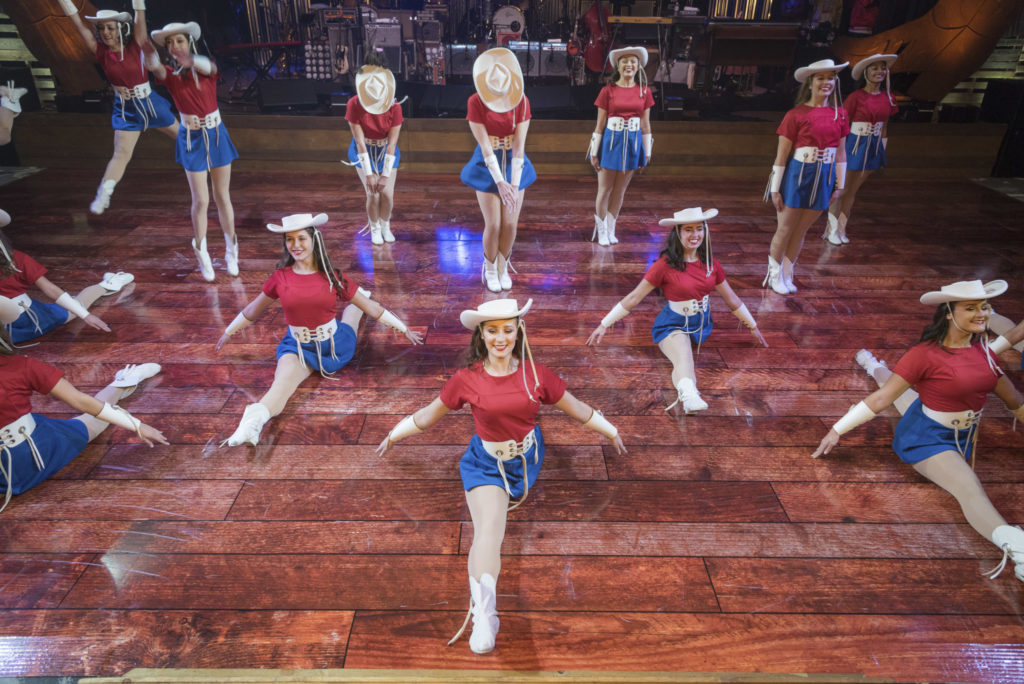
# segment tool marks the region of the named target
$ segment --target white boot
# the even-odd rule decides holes
[[[380,221],[370,221],[367,226],[371,236],[371,241],[373,245],[380,245],[384,244],[382,233],[382,227]]]
[[[1017,526],[1001,525],[992,532],[992,540],[1004,553],[1003,559],[998,566],[986,574],[992,579],[998,576],[1005,567],[1008,558],[1013,560],[1015,564],[1015,575],[1019,580],[1024,581],[1024,530]]]
[[[779,294],[789,294],[789,289],[783,282],[781,278],[781,269],[779,263],[769,256],[768,260],[769,264],[768,272],[762,284],[762,287],[768,286],[774,291]]]
[[[497,260],[493,261],[489,261],[485,256],[483,260],[482,276],[481,277],[482,283],[486,285],[489,291],[494,292],[501,292],[502,288],[498,273]]]
[[[787,288],[790,294],[797,292],[797,288],[794,283],[795,262],[791,261],[788,257],[784,257],[780,266],[780,276],[781,284]]]
[[[384,241],[388,243],[393,243],[396,241],[394,236],[390,228],[390,219],[385,220],[380,221],[382,236]]]
[[[484,572],[479,582],[470,576],[470,584],[472,603],[473,630],[469,640],[470,647],[473,652],[479,654],[486,654],[493,650],[499,626],[499,620],[496,610],[496,578]]]
[[[234,433],[220,445],[236,446],[247,443],[257,446],[263,426],[270,418],[269,410],[263,405],[259,403],[255,403],[246,406],[239,425]]]
[[[610,214],[605,216],[605,223],[607,227],[607,231],[609,243],[613,245],[619,242],[615,235],[615,232],[617,217]]]
[[[192,246],[197,259],[199,263],[201,273],[204,279],[208,282],[213,282],[215,279],[215,274],[211,259],[207,251],[205,236],[197,248],[194,237],[192,241]]]
[[[690,414],[708,409],[708,405],[701,397],[693,379],[684,377],[676,384],[677,394],[677,399],[664,410],[669,410],[677,404],[681,402],[685,413]]]
[[[238,255],[239,248],[237,232],[233,240],[225,234],[226,245],[225,256],[226,269],[230,276],[239,276]]]
[[[838,217],[829,212],[826,212],[827,222],[828,222],[826,231],[822,237],[827,240],[830,244],[838,246],[843,244],[839,234],[839,222]]]
[[[509,259],[499,251],[497,258],[497,271],[500,284],[502,290],[510,290],[512,286],[512,281],[509,272]]]
[[[591,240],[593,240],[596,235],[599,246],[609,246],[608,232],[607,225],[605,220],[595,215],[595,227]]]
[[[844,244],[848,244],[850,241],[846,234],[846,228],[848,217],[844,214],[840,214],[838,218],[839,234],[840,241]]]
[[[109,206],[111,196],[117,183],[117,180],[108,179],[101,182],[96,195],[89,208],[92,214],[101,215]]]
[[[12,111],[16,116],[22,112],[20,102],[20,98],[28,92],[26,88],[15,87],[14,81],[8,81],[6,85],[0,85],[0,107],[6,108]]]
[[[874,379],[874,372],[880,367],[887,368],[887,364],[883,361],[878,360],[868,349],[860,349],[855,355],[855,360],[865,371],[868,375]]]

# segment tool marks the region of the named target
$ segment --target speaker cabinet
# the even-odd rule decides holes
[[[520,64],[524,77],[534,77],[540,75],[539,67],[540,63],[540,44],[535,42],[515,41],[509,41],[507,46],[515,55]]]
[[[477,56],[477,45],[460,45],[454,44],[449,46],[448,71],[449,75],[472,75],[473,64]]]
[[[258,104],[261,112],[290,109],[302,109],[315,108],[318,103],[313,83],[308,80],[268,80],[258,83]]]
[[[570,58],[567,52],[567,47],[565,43],[542,43],[540,47],[540,57],[539,72],[541,76],[569,76],[570,72]]]

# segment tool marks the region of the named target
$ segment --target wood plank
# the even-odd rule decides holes
[[[0,607],[7,611],[30,608],[47,609],[57,608],[89,565],[96,562],[97,556],[91,553],[69,554],[5,554],[0,554]]]

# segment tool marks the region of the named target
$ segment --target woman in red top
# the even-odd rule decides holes
[[[1024,399],[1002,372],[985,339],[990,310],[988,299],[1003,293],[1008,286],[1001,279],[984,284],[979,280],[952,283],[920,297],[923,304],[937,306],[932,323],[923,330],[919,344],[909,350],[891,371],[866,350],[858,351],[857,360],[881,387],[855,406],[829,430],[812,457],[828,454],[839,442],[840,436],[875,417],[878,413],[894,403],[902,415],[894,433],[893,448],[901,460],[912,465],[916,471],[951,494],[958,502],[969,525],[1004,551],[1003,561],[991,575],[994,579],[1010,556],[1016,564],[1016,576],[1024,582],[1024,530],[1010,526],[992,505],[973,469],[979,419],[988,393],[994,391],[1018,420],[1024,420]]]
[[[151,90],[146,69],[159,61],[156,51],[149,39],[145,18],[145,0],[133,0],[132,4],[135,11],[133,38],[128,44],[124,42],[133,20],[128,13],[102,9],[93,17],[85,17],[94,25],[95,33],[84,24],[72,0],[59,0],[62,6],[91,53],[95,55],[96,59],[115,91],[115,101],[111,120],[114,131],[114,151],[90,208],[93,214],[102,214],[109,205],[112,193],[126,170],[142,131],[153,129],[159,130],[173,139],[177,137],[178,123],[166,100]]]
[[[648,61],[648,51],[642,47],[627,47],[610,51],[608,59],[613,67],[612,74],[595,102],[598,109],[596,130],[592,135],[588,158],[598,174],[598,190],[595,202],[595,234],[600,246],[618,243],[615,233],[616,221],[622,207],[625,192],[635,171],[648,165],[651,157],[653,141],[650,124],[650,109],[654,103],[653,96],[646,82],[645,68]]]
[[[851,130],[845,141],[848,167],[847,182],[841,196],[832,201],[827,215],[828,223],[827,239],[833,246],[849,243],[846,231],[846,225],[858,190],[872,172],[886,165],[887,129],[889,118],[898,113],[889,85],[890,66],[898,57],[894,54],[876,54],[858,62],[850,71],[855,82],[864,76],[864,87],[855,91],[845,99],[843,105],[848,114]]]
[[[470,403],[476,431],[460,461],[460,473],[475,532],[467,561],[471,596],[470,609],[474,625],[468,645],[477,654],[492,651],[499,625],[496,609],[496,582],[501,566],[500,549],[506,525],[507,511],[523,502],[540,471],[544,456],[544,443],[536,418],[541,404],[553,404],[585,426],[607,437],[620,455],[626,450],[616,428],[599,413],[567,392],[565,382],[549,369],[532,361],[522,316],[530,309],[532,299],[520,310],[515,299],[499,299],[483,303],[475,310],[464,310],[459,318],[464,327],[474,332],[466,355],[467,365],[446,382],[437,400],[401,420],[378,447],[377,454],[384,455],[397,441],[424,431],[450,412]],[[460,637],[465,627],[465,623],[449,644]]]
[[[795,70],[794,77],[801,85],[796,100],[796,107],[788,112],[777,131],[779,138],[777,152],[765,197],[770,200],[777,212],[777,229],[771,241],[768,273],[763,283],[781,295],[798,291],[794,282],[794,270],[807,230],[829,204],[830,199],[838,196],[845,184],[846,168],[846,149],[841,143],[849,132],[849,126],[838,93],[838,73],[848,63],[836,64],[829,58]]]
[[[698,207],[676,212],[672,218],[660,220],[658,224],[672,228],[658,260],[648,269],[639,285],[608,313],[586,341],[588,345],[598,345],[609,328],[623,318],[656,288],[660,288],[667,301],[651,327],[653,340],[672,363],[672,380],[678,396],[666,410],[680,403],[687,414],[708,409],[708,405],[701,397],[697,389],[692,344],[700,345],[712,332],[712,316],[709,305],[709,294],[715,290],[720,294],[732,313],[745,325],[762,345],[768,345],[746,306],[727,282],[724,270],[712,254],[707,220],[718,215],[717,209],[702,210]]]
[[[44,362],[18,355],[6,331],[0,329],[0,419],[0,490],[4,497],[0,512],[6,507],[13,494],[21,494],[47,479],[69,463],[111,423],[130,430],[151,446],[154,441],[167,445],[167,441],[158,430],[141,422],[116,404],[131,393],[143,381],[162,370],[158,364],[129,365],[117,372],[114,381],[93,397],[81,392],[65,379],[62,371]],[[54,419],[32,412],[31,397],[33,393],[49,395],[84,413],[74,419]]]
[[[347,364],[355,352],[357,329],[363,313],[400,332],[414,345],[422,343],[421,334],[411,330],[392,313],[370,298],[370,293],[362,289],[332,266],[319,227],[328,221],[327,214],[316,214],[297,214],[284,217],[281,225],[268,224],[269,231],[283,234],[284,249],[278,268],[264,284],[261,293],[239,313],[215,345],[218,351],[232,335],[251,324],[276,300],[280,299],[288,328],[277,348],[277,366],[271,387],[258,402],[247,406],[237,430],[224,443],[234,447],[248,442],[255,446],[264,425],[272,417],[278,415],[299,385],[316,370],[327,379]],[[339,323],[334,316],[338,300],[347,303]]]
[[[381,53],[371,50],[355,78],[357,95],[348,100],[345,117],[348,122],[352,136],[348,152],[349,163],[355,166],[366,193],[367,227],[374,245],[394,242],[395,238],[389,225],[394,203],[394,190],[401,154],[397,144],[403,119],[402,106],[395,101],[395,77],[382,61]]]

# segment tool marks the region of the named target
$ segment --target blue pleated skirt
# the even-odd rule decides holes
[[[184,167],[186,171],[199,172],[231,164],[239,156],[223,122],[214,129],[189,130],[184,126],[179,126],[176,148],[176,161]]]
[[[652,340],[657,344],[672,333],[678,331],[688,334],[694,343],[701,344],[710,336],[713,326],[711,311],[695,314],[688,317],[676,314],[667,303],[656,318],[652,327]]]
[[[601,145],[601,150],[599,155],[601,168],[620,171],[634,170],[646,165],[646,154],[643,146],[642,131],[613,131],[604,129]]]
[[[484,162],[480,147],[477,145],[471,158],[461,171],[460,178],[465,185],[482,192],[497,194],[498,190]],[[524,154],[524,164],[519,189],[523,190],[530,186],[538,178],[531,161]],[[503,151],[499,150],[495,153],[500,166],[504,162],[502,172],[506,181],[511,182],[511,162],[513,157],[510,151]]]
[[[88,443],[88,432],[84,423],[77,419],[54,419],[38,414],[32,414],[36,422],[36,427],[31,436],[42,458],[44,465],[42,470],[38,469],[32,454],[30,444],[26,441],[11,449],[11,490],[13,494],[21,494],[47,479],[57,472],[77,457]],[[0,458],[7,469],[7,454],[0,448]],[[6,492],[6,482],[0,476],[0,493]]]
[[[970,429],[955,431],[931,419],[923,413],[921,401],[916,399],[901,418],[895,431],[892,447],[903,462],[913,464],[945,451],[963,452],[966,460],[970,460],[973,449],[973,433],[977,428],[977,424]]]
[[[149,97],[143,99],[133,98],[126,103],[119,96],[115,96],[112,117],[112,126],[115,130],[136,131],[168,127],[174,124],[176,118],[168,101],[157,93],[153,91]]]
[[[383,171],[384,158],[384,154],[380,154],[376,159],[373,151],[378,148],[367,146],[373,173],[378,175]],[[358,152],[354,139],[350,144],[348,151],[348,161],[357,167],[361,167],[358,157]],[[400,148],[396,145],[395,152],[395,159],[392,168],[398,169],[401,156]]]
[[[13,342],[18,343],[36,338],[68,322],[72,316],[66,309],[54,303],[41,302],[33,299],[30,310],[38,320],[38,325],[33,321],[28,312],[24,312],[13,322],[6,326]]]
[[[287,329],[276,350],[276,358],[280,359],[284,354],[301,354],[308,368],[321,371],[327,374],[332,374],[340,370],[353,358],[356,347],[356,333],[348,323],[339,322],[333,338],[334,344],[334,356],[331,352],[331,340],[316,341],[299,344]],[[317,345],[320,349],[320,358],[317,354]]]
[[[881,136],[858,136],[852,133],[847,136],[845,143],[847,156],[848,171],[856,171],[877,170],[878,168],[886,166],[886,153],[881,141]]]
[[[485,451],[479,436],[474,434],[460,461],[460,474],[465,492],[482,485],[494,485],[504,490],[505,486],[498,468],[496,459]],[[538,425],[534,430],[535,444],[526,455],[527,465],[526,479],[531,490],[542,468],[545,450],[543,438]],[[503,463],[506,477],[513,498],[520,498],[523,494],[523,467],[521,458],[517,457]],[[534,463],[535,454],[538,462]]]
[[[791,158],[787,165],[781,188],[784,204],[789,208],[824,210],[828,208],[836,180],[834,164],[818,163],[819,162],[805,163]]]

